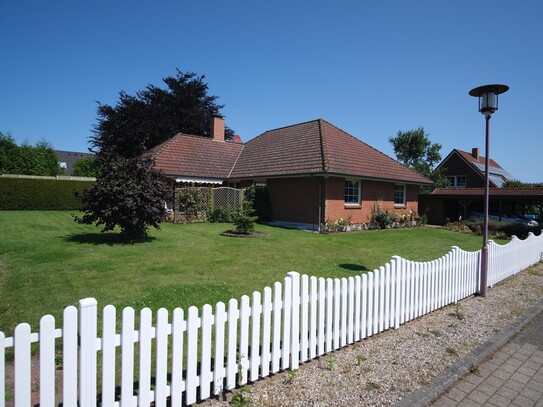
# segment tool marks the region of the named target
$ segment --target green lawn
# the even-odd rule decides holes
[[[16,323],[29,322],[35,330],[40,317],[50,313],[59,318],[64,307],[77,304],[78,300],[87,297],[96,297],[100,307],[110,304],[140,308],[148,305],[151,309],[196,306],[240,297],[282,280],[289,270],[322,277],[347,277],[382,266],[395,254],[416,261],[432,260],[447,253],[453,244],[470,251],[479,250],[482,238],[433,228],[406,229],[327,235],[258,225],[257,229],[271,235],[264,239],[239,239],[220,236],[220,232],[231,227],[227,224],[163,224],[161,231],[152,230],[150,239],[144,243],[126,244],[118,242],[116,233],[101,234],[97,227],[74,223],[71,212],[39,211],[0,211],[0,330],[10,336]]]

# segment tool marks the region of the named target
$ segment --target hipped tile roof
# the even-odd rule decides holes
[[[418,174],[389,157],[322,119],[302,123],[268,131],[244,144],[216,141],[206,138],[179,134],[151,150],[150,154],[155,158],[156,167],[164,171],[167,175],[222,178],[227,179],[246,179],[323,174],[387,180],[419,184],[432,184],[430,180]]]

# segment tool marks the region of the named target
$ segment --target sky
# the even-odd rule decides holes
[[[543,149],[543,121],[538,100],[543,97],[543,2],[539,0],[506,0],[484,1],[462,0],[298,1],[220,0],[86,1],[0,0],[0,132],[11,134],[18,144],[24,141],[34,144],[44,138],[56,149],[85,152],[97,118],[97,103],[116,105],[120,90],[132,95],[150,85],[163,86],[162,79],[179,70],[204,75],[211,95],[217,96],[227,123],[246,142],[264,131],[322,118],[391,157],[395,157],[389,138],[400,132],[423,127],[431,142],[440,144],[443,159],[455,148],[466,151],[478,146],[484,155],[485,119],[478,111],[477,99],[468,95],[469,89],[486,84],[507,84],[511,89],[499,97],[499,109],[490,120],[490,157],[522,182],[543,182],[540,160]]]

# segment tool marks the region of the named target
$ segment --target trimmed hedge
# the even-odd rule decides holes
[[[82,205],[80,199],[76,197],[76,193],[80,195],[85,188],[93,184],[95,181],[79,181],[67,180],[45,179],[9,178],[0,177],[0,210],[80,210]]]

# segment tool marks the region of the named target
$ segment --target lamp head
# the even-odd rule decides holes
[[[490,85],[486,85],[475,88],[470,91],[469,95],[474,97],[478,97],[479,107],[479,111],[485,116],[493,114],[494,112],[498,110],[498,95],[505,92],[509,90],[508,86],[500,84],[494,84]]]

